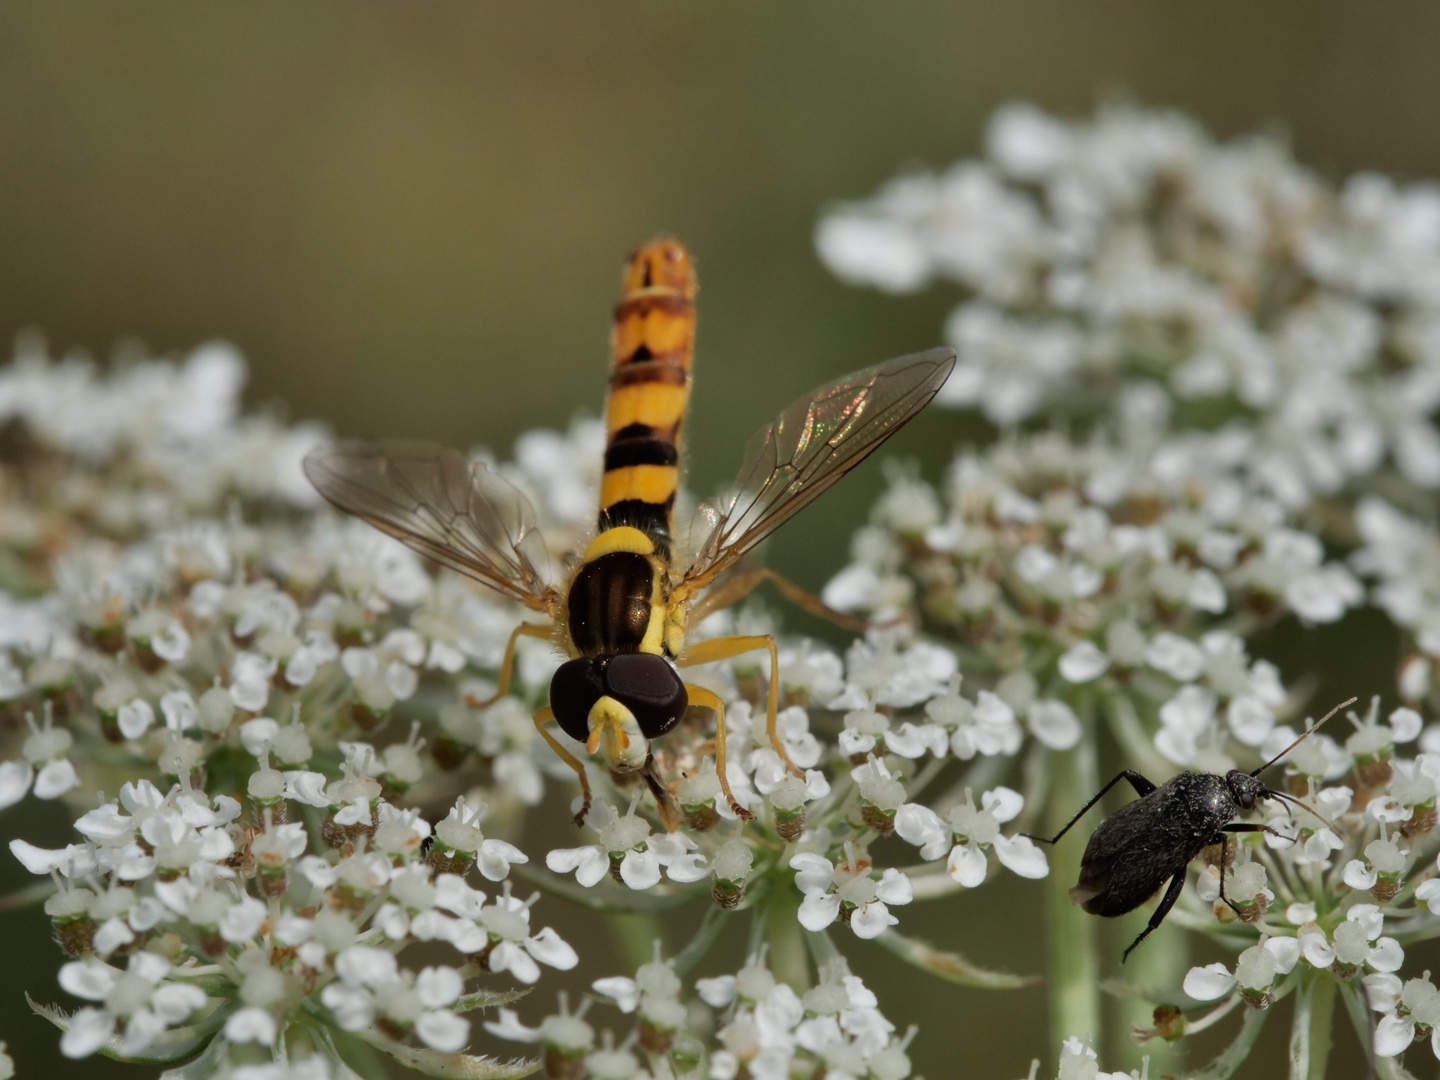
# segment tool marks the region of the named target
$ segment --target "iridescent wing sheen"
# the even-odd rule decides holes
[[[428,443],[390,441],[377,443],[348,441],[310,451],[304,461],[304,472],[321,495],[337,507],[364,520],[422,554],[535,609],[552,613],[560,602],[557,591],[547,582],[548,557],[531,504],[517,488],[488,468],[454,450]]]
[[[710,581],[829,488],[923,409],[946,381],[955,362],[955,351],[947,347],[893,359],[851,375],[799,398],[751,438],[732,494],[709,511],[716,518],[699,544],[696,557],[684,576],[684,583],[696,588]]]

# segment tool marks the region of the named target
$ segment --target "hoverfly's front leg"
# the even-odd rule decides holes
[[[767,649],[770,657],[770,668],[767,703],[766,731],[770,742],[785,766],[792,774],[803,779],[805,774],[791,760],[778,733],[779,668],[776,642],[772,635],[733,635],[702,641],[688,647],[676,661],[677,666],[683,667],[719,661],[761,649]]]
[[[819,597],[769,567],[758,567],[728,576],[693,605],[690,615],[690,622],[697,625],[714,612],[735,605],[767,581],[773,583],[780,594],[801,609],[853,632],[862,632],[867,629],[867,623],[830,607]]]
[[[581,787],[582,795],[582,807],[573,820],[577,827],[583,826],[591,806],[592,795],[584,765],[546,729],[546,723],[555,720],[552,709],[548,706],[534,714],[532,719],[537,730],[558,757],[566,763],[575,772]]]
[[[691,684],[684,684],[691,705],[712,709],[715,713],[717,720],[716,743],[716,761],[718,778],[724,795],[730,808],[741,821],[753,820],[753,814],[740,805],[734,796],[729,784],[726,766],[726,736],[724,718],[724,701],[720,696],[705,688]]]
[[[522,623],[516,626],[509,637],[503,656],[498,678],[497,690],[492,696],[483,700],[466,702],[471,708],[484,709],[494,704],[509,693],[513,672],[517,643],[521,636],[549,639],[553,632],[551,627],[539,624]]]

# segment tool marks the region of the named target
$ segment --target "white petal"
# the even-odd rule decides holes
[[[23,798],[29,789],[33,774],[29,762],[19,761],[0,761],[0,810],[15,804]]]
[[[153,994],[150,1003],[154,1011],[166,1024],[177,1025],[185,1022],[197,1010],[205,1006],[208,999],[204,990],[192,984],[176,982],[168,982],[158,987]]]
[[[1080,723],[1074,712],[1065,702],[1056,700],[1039,700],[1031,704],[1028,714],[1029,727],[1032,733],[1047,748],[1058,751],[1068,750],[1079,742],[1082,732]]]
[[[455,969],[443,966],[432,966],[424,968],[416,977],[415,986],[416,993],[422,1005],[429,1009],[443,1008],[453,1003],[463,991],[464,981]]]
[[[1300,939],[1301,952],[1305,959],[1313,966],[1317,968],[1329,968],[1334,961],[1335,955],[1333,948],[1328,941],[1323,933],[1316,932],[1303,935]]]
[[[1364,976],[1361,981],[1365,990],[1365,996],[1371,1010],[1382,1013],[1394,1011],[1400,1000],[1403,989],[1403,981],[1392,973],[1372,973]]]
[[[32,874],[47,874],[60,869],[73,861],[81,851],[89,855],[88,849],[79,844],[60,849],[42,849],[23,840],[16,839],[9,842],[9,849],[16,859]],[[94,868],[94,861],[92,857],[87,860],[89,868]],[[66,870],[66,876],[76,876]]]
[[[1028,838],[1023,836],[1007,837],[999,835],[992,844],[1000,862],[1014,873],[1029,879],[1040,879],[1049,875],[1048,858],[1044,852]]]
[[[273,1016],[266,1010],[256,1007],[246,1007],[236,1012],[227,1021],[224,1029],[225,1037],[233,1043],[255,1042],[264,1045],[273,1045],[277,1032],[277,1026]]]
[[[574,949],[562,939],[553,928],[546,927],[525,942],[525,948],[534,958],[558,970],[570,970],[578,964],[578,956]]]
[[[1023,810],[1025,800],[1021,794],[1005,786],[999,786],[983,793],[981,801],[982,807],[997,821],[1003,823],[1013,819]]]
[[[240,726],[239,733],[242,745],[249,755],[259,757],[274,741],[279,729],[278,723],[273,719],[261,717],[246,722]]]
[[[838,916],[840,903],[838,895],[832,893],[826,894],[811,893],[807,895],[800,905],[797,916],[800,923],[806,930],[817,931],[821,930],[832,924]]]
[[[918,847],[924,846],[937,837],[949,838],[950,832],[936,813],[928,807],[915,803],[904,803],[897,809],[894,822],[896,834],[909,843]],[[827,878],[834,871],[832,867],[826,871]]]
[[[507,876],[512,863],[524,864],[528,862],[528,856],[515,846],[501,840],[487,839],[481,843],[477,861],[477,866],[483,877],[491,881],[501,881]]]
[[[1404,962],[1404,951],[1396,939],[1387,936],[1379,938],[1367,957],[1367,961],[1374,970],[1382,972],[1393,972],[1398,970]]]
[[[79,779],[74,765],[65,757],[50,762],[43,767],[36,778],[34,791],[37,798],[44,799],[54,799],[71,790],[79,784]]]
[[[1111,662],[1109,657],[1092,642],[1082,641],[1073,646],[1062,655],[1058,663],[1060,674],[1071,683],[1084,683],[1096,679],[1107,671]]]
[[[621,861],[620,874],[625,884],[635,891],[651,888],[661,880],[659,859],[650,851],[640,852],[632,850],[626,853]]]
[[[93,944],[95,952],[100,955],[105,956],[135,940],[135,935],[127,924],[117,917],[111,917],[100,926],[94,935]]]
[[[593,982],[592,989],[614,1001],[621,1011],[628,1014],[634,1011],[639,1004],[639,989],[634,980],[621,976],[601,978]]]
[[[1288,937],[1276,937],[1265,940],[1264,947],[1275,957],[1278,974],[1287,974],[1292,970],[1300,955],[1300,943],[1296,938]]]
[[[910,903],[913,899],[913,886],[909,877],[895,868],[886,868],[876,887],[876,897],[887,905],[902,905]]]
[[[1215,1000],[1228,994],[1235,985],[1235,979],[1222,963],[1216,963],[1203,967],[1191,968],[1183,980],[1183,991],[1194,1000],[1203,1001]]]
[[[690,853],[673,860],[666,868],[666,874],[671,880],[681,883],[692,883],[700,880],[709,875],[710,871],[705,857],[698,853]]]
[[[1413,1042],[1415,1031],[1415,1022],[1413,1017],[1399,1018],[1392,1014],[1380,1018],[1375,1030],[1374,1041],[1374,1052],[1377,1057],[1387,1058],[1396,1056],[1404,1051]]]
[[[879,936],[890,926],[898,923],[898,919],[889,913],[887,906],[878,900],[862,906],[852,914],[850,926],[855,935],[862,939],[872,939]]]
[[[732,975],[723,975],[713,978],[697,979],[695,984],[697,993],[704,1002],[713,1008],[721,1009],[729,1005],[734,1000],[736,991],[736,978]]]
[[[114,1030],[115,1020],[107,1011],[87,1007],[79,1010],[70,1018],[69,1025],[60,1042],[61,1053],[70,1058],[83,1058],[92,1054],[109,1039]]]
[[[131,1015],[126,1023],[120,1046],[120,1053],[125,1056],[136,1056],[152,1045],[165,1029],[165,1023],[149,1009],[141,1008]]]
[[[1374,886],[1378,876],[1375,870],[1367,866],[1365,862],[1359,859],[1353,859],[1346,864],[1343,875],[1344,883],[1353,889],[1363,891],[1368,890]]]
[[[953,879],[969,888],[977,887],[984,882],[987,871],[987,858],[978,847],[971,844],[955,845],[951,850],[948,860],[948,870]]]
[[[154,724],[155,720],[153,708],[147,701],[137,698],[126,704],[120,706],[117,712],[117,725],[126,739],[137,739]]]
[[[120,973],[114,968],[98,961],[73,961],[63,965],[58,974],[58,980],[61,987],[74,996],[93,1001],[103,1001],[115,985]]]
[[[461,1050],[469,1040],[470,1026],[467,1020],[450,1012],[432,1011],[421,1014],[415,1022],[415,1031],[422,1041],[435,1050],[445,1053],[455,1053]]]

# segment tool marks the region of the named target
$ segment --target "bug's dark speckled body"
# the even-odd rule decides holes
[[[1080,878],[1070,896],[1089,913],[1112,918],[1134,910],[1177,874],[1183,874],[1189,862],[1210,845],[1223,842],[1223,829],[1243,810],[1253,806],[1264,786],[1246,773],[1233,772],[1228,776],[1187,772],[1178,775],[1104,819],[1091,836],[1081,862]]]

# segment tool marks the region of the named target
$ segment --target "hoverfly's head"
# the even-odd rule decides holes
[[[562,731],[584,744],[590,755],[598,755],[613,772],[633,772],[643,768],[649,755],[649,740],[666,734],[683,718],[689,699],[680,676],[672,664],[662,656],[646,653],[626,653],[611,657],[577,658],[562,664],[553,677],[550,692],[551,709]]]
[[[1235,801],[1241,809],[1252,810],[1260,799],[1270,797],[1271,793],[1259,779],[1253,775],[1233,768],[1225,775],[1226,782]]]

